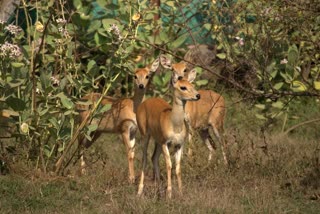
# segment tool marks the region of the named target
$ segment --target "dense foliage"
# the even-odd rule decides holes
[[[22,3],[13,16],[12,23],[0,21],[0,94],[1,98],[0,107],[2,117],[7,119],[18,128],[14,132],[17,142],[27,146],[27,157],[41,161],[43,170],[52,165],[75,139],[80,130],[76,126],[76,104],[80,97],[89,92],[94,91],[117,96],[130,96],[132,86],[130,73],[138,66],[149,63],[161,53],[171,54],[177,60],[182,59],[189,45],[195,45],[199,43],[209,43],[217,50],[216,63],[224,64],[225,72],[218,72],[214,67],[201,69],[217,75],[224,83],[256,98],[256,105],[261,111],[256,117],[265,120],[277,117],[289,110],[291,100],[301,96],[320,97],[320,12],[320,5],[314,0],[293,1],[241,0],[194,1],[190,0],[178,1],[161,0],[159,8],[155,1],[140,0],[136,1],[86,0],[51,1],[31,1]],[[155,95],[161,95],[166,92],[170,75],[163,73],[156,76],[153,82]],[[93,131],[97,127],[87,127],[81,131],[87,133]],[[241,84],[240,78],[250,79],[251,84]],[[198,82],[200,86],[208,82]],[[107,109],[98,109],[98,113]]]

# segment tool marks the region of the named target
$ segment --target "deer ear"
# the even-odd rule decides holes
[[[172,65],[170,64],[172,64],[171,59],[167,56],[162,54],[161,56],[160,54],[160,62],[163,67],[167,69],[171,69],[170,70],[172,69]]]
[[[159,58],[158,58],[154,60],[152,64],[148,66],[151,72],[155,72],[158,68],[160,63]]]
[[[188,80],[191,84],[195,79],[197,74],[196,72],[196,69],[192,69],[189,73],[188,76]]]
[[[179,79],[179,75],[178,75],[174,73],[173,74],[171,80],[172,85],[174,85]]]

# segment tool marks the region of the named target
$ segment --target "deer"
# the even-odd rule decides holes
[[[137,120],[138,126],[141,136],[141,141],[143,145],[143,153],[142,168],[137,196],[142,196],[144,185],[145,170],[147,162],[147,154],[149,141],[152,138],[156,144],[155,148],[160,148],[164,155],[166,164],[167,178],[167,186],[166,195],[169,200],[172,196],[172,188],[171,175],[172,165],[169,148],[170,144],[174,147],[175,159],[175,170],[177,178],[179,191],[182,195],[182,190],[181,167],[180,162],[181,160],[183,147],[188,137],[188,130],[184,119],[186,102],[195,102],[200,99],[200,95],[191,82],[195,79],[195,75],[189,75],[187,79],[179,79],[174,75],[172,79],[173,93],[172,106],[164,100],[160,98],[150,98],[141,103],[137,110]]]
[[[143,68],[136,69],[134,75],[134,95],[130,98],[122,98],[118,99],[113,97],[105,96],[101,99],[101,106],[110,105],[112,106],[108,111],[104,112],[101,118],[94,118],[89,124],[97,124],[97,128],[92,135],[91,141],[81,134],[78,140],[79,148],[83,147],[87,148],[99,138],[102,133],[111,133],[120,134],[123,142],[126,147],[129,172],[129,182],[134,184],[135,180],[134,164],[135,146],[135,140],[137,129],[136,112],[139,105],[144,99],[148,84],[150,81],[152,73],[156,71],[159,66],[159,57],[149,65]],[[102,95],[98,93],[92,93],[82,97],[82,100],[86,100],[95,103],[100,99]],[[80,121],[84,120],[90,112],[90,108],[80,111]],[[81,173],[85,175],[86,164],[81,153]]]
[[[226,110],[225,101],[223,97],[219,94],[211,90],[198,90],[202,100],[195,102],[187,102],[185,109],[186,115],[186,120],[188,123],[190,129],[189,142],[191,141],[192,135],[193,130],[197,130],[202,140],[206,145],[209,151],[208,161],[211,161],[213,154],[216,149],[216,146],[210,134],[209,130],[212,129],[213,133],[220,145],[223,158],[225,165],[228,165],[228,160],[225,152],[224,129],[224,122],[226,114]],[[165,68],[173,71],[174,75],[181,79],[187,79],[189,75],[193,76],[196,71],[194,68],[188,71],[188,65],[183,61],[176,63],[172,63],[170,58],[165,55],[160,55],[160,61],[161,65]],[[159,178],[160,175],[158,170],[159,166],[154,166],[155,170],[155,175]],[[157,157],[153,157],[153,165],[159,161],[156,161]],[[159,152],[155,151],[155,155],[159,155]]]

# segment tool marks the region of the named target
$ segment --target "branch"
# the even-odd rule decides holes
[[[306,97],[304,96],[311,97],[320,97],[320,92],[312,91],[295,92],[291,91],[275,91],[269,92],[261,91],[254,89],[249,89],[244,87],[240,84],[218,73],[213,70],[215,68],[209,68],[202,65],[199,65],[187,60],[186,60],[172,52],[162,47],[144,40],[138,39],[139,38],[128,37],[128,39],[133,39],[140,42],[147,44],[163,52],[171,55],[176,58],[184,61],[191,64],[192,65],[199,67],[213,74],[219,78],[231,84],[235,87],[243,92],[250,94],[257,98],[269,98],[274,100],[283,97],[287,96]]]
[[[318,119],[314,119],[302,122],[293,126],[285,131],[283,134],[286,135],[293,130],[300,127],[301,126],[311,123],[317,122],[320,121],[320,118],[316,118]]]

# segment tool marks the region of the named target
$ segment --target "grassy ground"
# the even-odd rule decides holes
[[[142,198],[136,198],[137,184],[128,185],[127,176],[127,166],[125,149],[118,137],[110,135],[106,135],[101,138],[87,151],[86,156],[89,162],[88,175],[79,177],[75,172],[78,166],[71,166],[64,177],[45,175],[22,162],[16,161],[11,166],[10,173],[4,176],[0,176],[0,213],[241,213],[320,213],[320,147],[318,133],[309,134],[319,123],[309,127],[303,127],[288,136],[282,136],[276,133],[262,133],[258,122],[247,105],[240,104],[228,109],[228,119],[226,125],[226,137],[230,162],[230,166],[224,166],[221,156],[221,151],[217,151],[214,159],[209,164],[207,158],[208,152],[205,146],[196,139],[193,144],[189,145],[193,152],[189,157],[185,151],[182,164],[183,188],[184,192],[183,196],[178,195],[175,176],[173,180],[173,199],[168,202],[165,198],[166,178],[163,159],[161,159],[161,170],[163,178],[159,188],[154,185],[151,179],[152,169],[149,163],[146,187]],[[141,145],[137,144],[136,152],[136,172],[138,180],[141,162]],[[302,134],[308,132],[308,137]]]

